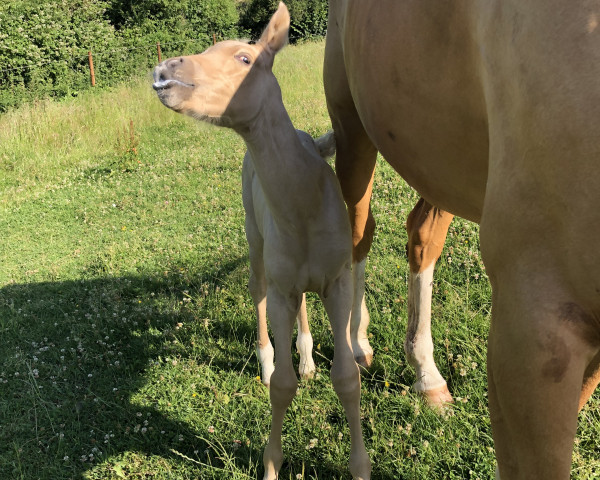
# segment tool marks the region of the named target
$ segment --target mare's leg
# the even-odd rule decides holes
[[[600,352],[598,352],[587,367],[585,371],[582,389],[579,402],[579,410],[581,410],[595,390],[600,381]]]
[[[453,400],[447,387],[446,382],[439,372],[433,357],[433,343],[431,335],[431,301],[434,266],[442,252],[448,228],[454,216],[431,205],[421,198],[408,216],[407,222],[408,240],[407,248],[410,267],[410,275],[408,287],[408,324],[404,348],[409,363],[415,368],[417,380],[413,388],[425,397],[429,405],[438,408]]]
[[[337,29],[329,28],[325,53],[324,74],[324,84],[328,108],[336,138],[336,171],[347,207],[352,230],[353,246],[353,260],[354,296],[352,310],[351,329],[352,345],[356,362],[367,367],[371,365],[373,352],[366,335],[369,319],[364,296],[364,277],[366,257],[371,246],[375,226],[375,222],[370,207],[372,187],[377,151],[365,131],[354,105],[347,81]]]
[[[600,55],[598,37],[577,34],[583,15],[580,9],[561,19],[561,27],[555,29],[556,11],[544,8],[544,1],[499,2],[479,20],[479,34],[489,56],[481,62],[490,140],[488,171],[480,233],[482,255],[492,286],[492,321],[488,350],[489,405],[500,475],[505,480],[532,479],[569,479],[573,445],[584,374],[599,352],[600,333],[598,294],[600,263],[597,250],[592,247],[600,236],[597,207],[600,203],[599,176],[592,153],[598,150],[597,130],[593,126],[598,111],[589,108],[591,98],[600,98],[600,85],[594,80],[600,76]],[[556,85],[574,85],[568,91]],[[519,28],[514,28],[518,16]]]
[[[278,473],[283,461],[283,456],[281,438],[283,422],[286,411],[295,395],[298,383],[292,362],[291,350],[294,321],[298,313],[302,299],[301,295],[285,295],[278,291],[276,287],[268,285],[268,313],[271,323],[275,345],[276,357],[275,369],[271,377],[270,390],[270,397],[272,409],[272,419],[269,440],[263,455],[263,460],[265,471],[264,480],[274,480],[278,478]]]
[[[499,213],[481,223],[481,246],[493,291],[492,321],[488,345],[488,365],[489,405],[500,478],[514,480],[540,478],[551,480],[565,480],[569,478],[572,460],[572,450],[577,424],[577,415],[585,371],[599,352],[598,333],[594,318],[574,296],[571,288],[559,274],[560,259],[553,245],[550,249],[542,241],[533,245],[509,228],[498,228]],[[505,247],[509,240],[511,249]]]
[[[331,371],[331,378],[333,386],[344,408],[349,425],[351,439],[350,470],[354,480],[370,480],[371,465],[363,440],[360,421],[360,377],[358,368],[355,362],[350,337],[350,312],[352,301],[350,285],[351,281],[350,271],[346,270],[328,289],[327,296],[323,296],[322,299],[330,321],[334,337],[334,356]]]
[[[312,357],[313,341],[308,322],[305,293],[302,296],[302,301],[299,312],[297,316],[297,322],[298,330],[296,344],[297,350],[300,356],[299,371],[301,377],[306,379],[314,377],[315,365]]]
[[[503,280],[495,290],[502,290],[502,296],[494,294],[493,315],[488,351],[489,404],[500,477],[513,480],[534,478],[555,479],[568,479],[572,460],[571,456],[577,423],[577,415],[583,375],[590,360],[598,351],[585,338],[586,334],[575,322],[586,322],[581,318],[569,318],[574,314],[565,312],[565,305],[574,304],[569,297],[541,298],[523,288],[519,293]]]

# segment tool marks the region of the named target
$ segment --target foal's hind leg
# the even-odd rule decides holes
[[[410,276],[408,288],[408,318],[407,333],[404,345],[405,353],[410,364],[415,368],[417,380],[413,388],[422,394],[431,406],[438,408],[452,401],[452,396],[448,390],[446,382],[439,372],[433,357],[433,343],[431,333],[431,301],[434,266],[442,251],[448,228],[454,216],[431,205],[421,198],[408,216],[407,222],[408,240],[407,248],[410,267]]]
[[[283,461],[283,456],[281,438],[283,422],[286,411],[295,395],[298,383],[292,362],[291,349],[294,320],[298,313],[302,299],[301,295],[295,296],[285,295],[269,284],[268,289],[268,312],[274,337],[276,357],[275,370],[271,376],[270,391],[270,397],[272,409],[272,416],[271,427],[268,444],[265,449],[263,456],[263,460],[265,471],[264,480],[274,480],[278,478],[278,473]]]
[[[349,467],[354,480],[370,480],[371,464],[363,442],[360,420],[360,377],[357,365],[354,360],[350,340],[350,330],[349,325],[352,300],[350,290],[351,279],[349,270],[345,270],[339,279],[329,286],[327,296],[323,296],[322,299],[330,321],[334,337],[334,356],[331,371],[331,379],[335,390],[344,408],[349,425],[351,440],[351,449]]]
[[[250,269],[250,276],[248,286],[255,308],[257,319],[257,354],[261,368],[261,380],[265,387],[269,385],[271,375],[274,369],[274,350],[269,338],[268,332],[267,317],[266,283],[263,259],[263,241],[252,219],[247,217],[246,222],[246,232],[249,245]]]
[[[365,279],[366,257],[359,261],[353,262],[352,272],[353,286],[353,301],[351,319],[351,340],[355,359],[358,364],[366,368],[371,367],[373,356],[373,351],[369,343],[367,331],[370,321],[370,317],[366,306],[365,291]]]
[[[312,357],[313,341],[308,322],[306,303],[306,297],[304,293],[302,296],[302,301],[299,312],[297,316],[297,324],[298,330],[296,343],[296,347],[300,357],[299,366],[299,374],[303,379],[313,378],[315,370],[315,365]]]

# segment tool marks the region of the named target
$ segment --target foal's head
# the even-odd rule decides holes
[[[287,43],[290,18],[286,6],[281,2],[258,42],[253,44],[236,41],[223,41],[209,48],[201,54],[171,58],[160,63],[154,70],[154,82],[153,87],[164,105],[174,110],[218,125],[232,127],[246,124],[256,117],[270,95],[279,94],[279,88],[272,72],[272,67],[275,54]]]

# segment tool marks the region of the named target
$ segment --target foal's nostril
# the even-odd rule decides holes
[[[163,63],[161,62],[160,64],[155,67],[152,74],[154,82],[156,82],[163,79]]]

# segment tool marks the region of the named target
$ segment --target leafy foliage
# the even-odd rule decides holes
[[[163,53],[167,56],[196,52],[206,48],[212,41],[213,33],[219,38],[237,37],[239,16],[235,0],[140,1],[124,0],[61,0],[57,2],[14,0],[0,4],[0,112],[29,100],[47,96],[61,97],[78,95],[80,91],[90,86],[88,51],[92,51],[98,86],[108,86],[152,67],[156,62],[156,51],[151,47],[158,42],[164,45]]]
[[[287,0],[285,3],[289,10],[291,19],[290,32],[290,42],[295,43],[300,40],[315,37],[324,36],[326,32],[328,12],[328,2],[325,0]],[[279,0],[251,0],[243,4],[241,16],[241,26],[246,29],[252,38],[258,38],[273,12],[276,10]]]
[[[76,96],[90,85],[88,51],[92,51],[98,87],[110,86],[131,76],[148,70],[157,62],[155,46],[159,41],[165,57],[198,52],[210,45],[214,34],[219,39],[245,36],[258,37],[278,4],[278,0],[67,0],[52,1],[10,0],[0,5],[0,113],[24,102],[48,96],[59,97]],[[287,0],[291,16],[290,41],[294,43],[302,39],[325,35],[328,8],[326,0]]]
[[[103,17],[105,3],[100,1],[72,0],[61,0],[57,2],[38,3],[30,2],[9,2],[0,6],[0,109],[19,103],[21,100],[49,94],[60,96],[74,94],[89,81],[87,51],[99,51],[112,49],[115,45],[114,29]]]
[[[238,36],[238,26],[239,16],[234,0],[186,0],[180,1],[164,0],[160,1],[148,0],[137,1],[127,0],[112,0],[107,11],[107,16],[116,29],[130,36],[133,31],[139,36],[157,41],[166,42],[175,40],[198,39],[208,43],[213,34],[220,38],[229,38]]]

